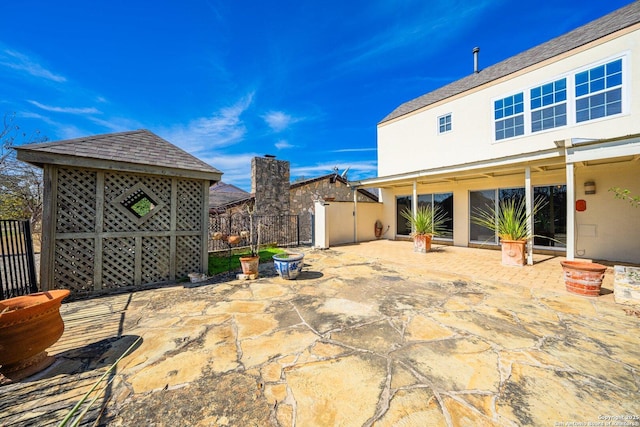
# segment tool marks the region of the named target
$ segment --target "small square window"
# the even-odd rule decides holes
[[[439,133],[443,133],[448,132],[452,130],[452,118],[451,114],[447,114],[438,118],[438,127]]]

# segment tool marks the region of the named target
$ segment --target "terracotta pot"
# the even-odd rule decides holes
[[[563,268],[566,291],[584,296],[595,297],[600,295],[602,281],[607,267],[601,264],[583,261],[560,261]]]
[[[292,279],[296,279],[302,270],[304,254],[302,253],[292,253],[284,255],[280,254],[273,255],[274,267],[281,278],[289,280]]]
[[[414,244],[414,251],[416,252],[425,253],[431,250],[432,235],[427,234],[425,235],[417,235],[413,236]]]
[[[382,234],[383,229],[383,225],[382,224],[379,220],[375,222],[374,230],[375,236],[376,238],[380,238]]]
[[[54,357],[48,356],[45,350],[59,340],[64,330],[64,324],[59,311],[63,299],[69,295],[70,290],[54,290],[46,292],[38,293],[22,296],[0,301],[0,346],[0,373],[6,378],[5,382],[16,381],[34,374],[47,367],[54,361]]]
[[[241,242],[242,239],[241,236],[237,235],[231,235],[230,237],[229,235],[227,240],[229,245],[235,245]]]
[[[511,266],[525,266],[525,252],[526,240],[509,240],[501,239],[502,261],[502,265]]]
[[[258,275],[259,257],[257,256],[250,256],[248,257],[241,257],[239,258],[242,268],[243,274],[248,275]]]

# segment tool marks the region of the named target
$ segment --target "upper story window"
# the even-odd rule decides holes
[[[624,78],[628,67],[626,54],[621,54],[618,58],[606,60],[569,71],[550,82],[542,83],[538,82],[519,93],[503,98],[493,98],[495,141],[523,135],[531,135],[537,132],[550,131],[560,127],[571,126],[578,126],[587,121],[628,113],[628,103],[622,101],[631,95]]]
[[[534,132],[567,125],[567,105],[566,107],[567,95],[566,78],[553,82],[549,83],[530,89],[530,96],[531,118],[531,131]]]
[[[523,92],[498,100],[494,101],[495,140],[499,140],[524,134],[524,101]]]
[[[576,115],[576,122],[581,122],[617,114],[622,112],[622,58],[576,74],[575,79]]]
[[[438,118],[438,125],[439,133],[443,133],[451,131],[452,127],[452,116],[451,114],[447,114]]]

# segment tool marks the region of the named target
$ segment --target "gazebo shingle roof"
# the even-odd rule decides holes
[[[635,0],[630,4],[583,26],[480,71],[402,104],[379,122],[381,124],[448,98],[459,94],[544,61],[596,40],[640,22],[640,1]]]
[[[222,172],[167,141],[147,130],[132,131],[84,137],[60,141],[32,144],[17,147],[20,159],[38,165],[46,163],[70,164],[70,159],[77,158],[91,160],[94,166],[98,167],[102,164],[107,165],[142,165],[166,171],[190,171],[202,175],[211,175],[211,179],[218,180]],[[132,167],[124,167],[130,170]]]

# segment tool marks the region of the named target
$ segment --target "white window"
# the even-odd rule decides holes
[[[576,115],[576,123],[622,113],[622,58],[576,74],[575,79]]]
[[[443,133],[451,131],[452,127],[452,117],[451,113],[438,117],[438,125],[439,133]]]
[[[534,132],[567,125],[567,107],[566,102],[567,98],[566,77],[565,78],[530,89],[531,125],[531,131]]]
[[[524,100],[523,93],[521,92],[514,95],[494,101],[495,139],[500,140],[524,134]]]

